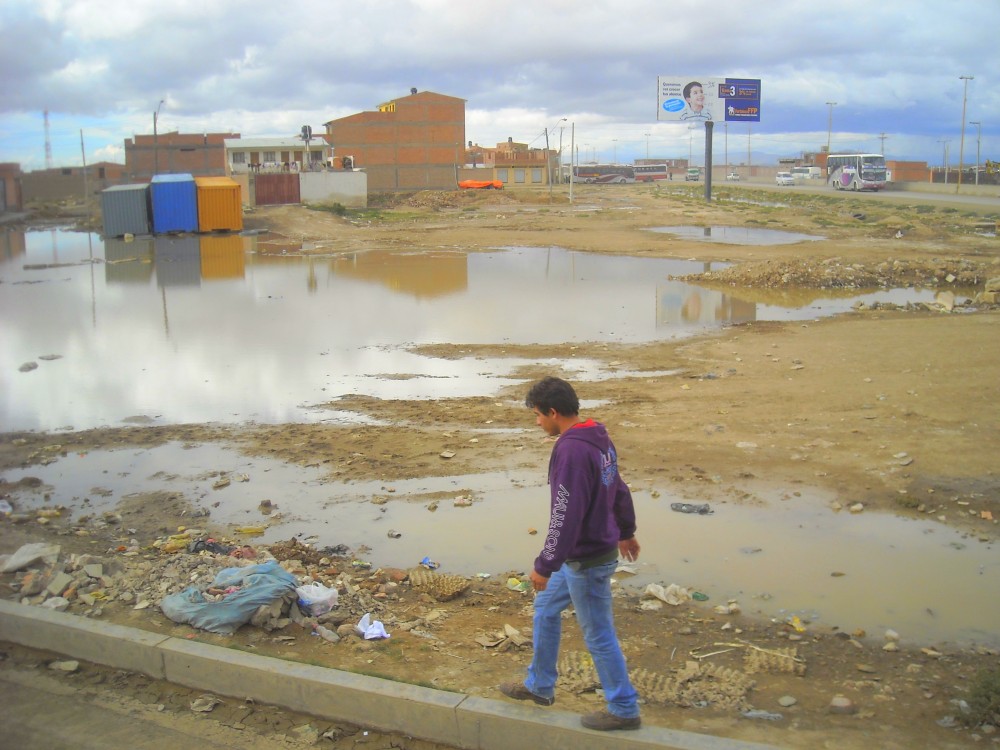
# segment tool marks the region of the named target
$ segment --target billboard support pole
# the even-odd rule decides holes
[[[713,169],[712,154],[712,149],[713,131],[714,123],[710,120],[705,120],[705,160],[704,160],[706,176],[705,187],[705,198],[706,202],[711,202],[712,176]]]

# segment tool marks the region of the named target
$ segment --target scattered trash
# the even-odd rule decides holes
[[[447,450],[440,453],[440,457],[444,459],[450,459],[456,455],[455,451]]]
[[[267,526],[261,525],[255,525],[251,526],[247,526],[237,527],[234,531],[237,533],[245,535],[263,535],[267,528]]]
[[[366,613],[360,620],[355,627],[355,632],[367,640],[384,639],[388,639],[390,636],[386,631],[382,622],[377,620],[372,620],[370,613]]]
[[[335,607],[338,602],[338,590],[334,588],[329,588],[321,583],[315,582],[302,585],[295,589],[298,599],[298,605],[306,614],[315,617],[325,614]]]
[[[696,591],[691,594],[691,598],[696,601],[703,602],[708,600],[710,597],[702,592]]]
[[[454,503],[453,503],[455,507],[470,507],[473,503],[471,499],[465,496],[460,496],[455,498]]]
[[[53,661],[47,667],[52,670],[66,672],[70,673],[78,671],[79,667],[79,662],[75,660],[63,660],[59,661]]]
[[[225,477],[220,479],[213,483],[212,488],[216,490],[224,488],[230,485],[230,479],[227,477]]]
[[[507,588],[511,590],[521,592],[523,593],[531,590],[532,586],[530,581],[522,581],[516,577],[509,577],[506,584]]]
[[[210,712],[218,705],[222,703],[220,699],[211,695],[203,695],[190,704],[190,708],[192,711],[205,713]]]
[[[673,606],[677,606],[691,599],[692,597],[686,588],[681,587],[676,584],[671,584],[665,588],[661,585],[652,583],[647,585],[643,593],[643,597],[653,597]]]
[[[397,539],[402,537],[402,533],[395,530],[390,530],[386,533],[388,538]]]
[[[430,570],[434,570],[440,567],[440,564],[436,562],[431,560],[427,555],[420,561],[419,565]]]
[[[476,574],[476,577],[483,580],[488,579],[492,576],[491,575],[490,573],[481,572]]]
[[[0,500],[0,514],[5,516],[9,515],[13,512],[13,508],[7,500]]]
[[[714,512],[708,503],[701,504],[681,503],[672,503],[670,507],[673,510],[677,512],[697,514],[704,515],[713,514]]]
[[[321,625],[318,624],[313,627],[313,633],[319,636],[325,640],[332,643],[338,643],[341,639],[337,633]]]
[[[370,562],[357,560],[352,560],[351,564],[353,568],[358,569],[365,570],[369,569],[373,566]]]

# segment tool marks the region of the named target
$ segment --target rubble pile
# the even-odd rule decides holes
[[[819,261],[807,259],[799,260],[778,260],[736,265],[722,269],[678,277],[682,280],[697,283],[713,282],[733,286],[760,288],[794,287],[832,289],[879,289],[905,287],[919,287],[934,288],[946,286],[963,289],[982,287],[997,272],[997,268],[965,259],[935,259],[926,261],[890,258],[878,263],[846,263],[837,257]]]

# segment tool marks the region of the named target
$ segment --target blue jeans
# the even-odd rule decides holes
[[[576,572],[566,563],[551,576],[545,590],[538,593],[534,602],[533,635],[534,652],[525,685],[531,692],[544,697],[554,697],[561,632],[561,613],[572,601],[577,619],[603,688],[609,712],[623,718],[639,717],[637,693],[630,682],[625,661],[616,636],[613,619],[610,579],[617,567],[617,561],[613,561]]]

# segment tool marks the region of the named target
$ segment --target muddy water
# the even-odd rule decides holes
[[[901,290],[849,297],[786,296],[776,303],[758,304],[670,279],[712,267],[694,262],[595,256],[552,247],[516,247],[472,254],[451,250],[420,254],[382,251],[309,258],[297,254],[301,248],[266,237],[186,237],[104,242],[96,235],[57,231],[7,232],[0,232],[0,430],[59,430],[134,423],[357,421],[357,416],[313,407],[343,394],[360,393],[383,398],[439,398],[492,394],[512,379],[522,360],[439,360],[414,354],[409,347],[421,343],[510,344],[607,340],[635,342],[681,337],[732,321],[819,317],[848,309],[856,299],[930,300],[933,293]],[[783,502],[778,492],[763,493],[775,508],[757,510],[726,504],[707,517],[671,512],[668,489],[637,487],[644,557],[629,585],[676,583],[701,590],[718,603],[734,597],[747,610],[783,619],[791,613],[848,629],[893,627],[910,640],[996,640],[998,568],[994,549],[928,522],[831,513],[823,496]],[[53,487],[51,502],[86,512],[112,507],[129,495],[167,488],[210,510],[213,524],[274,522],[262,539],[272,541],[299,535],[321,545],[369,546],[373,563],[407,567],[428,555],[448,571],[471,575],[528,569],[547,521],[543,466],[530,475],[491,474],[378,483],[330,483],[309,470],[246,458],[214,446],[168,446],[149,451],[129,450],[72,455],[31,471]],[[247,475],[249,480],[212,490],[219,471]],[[258,510],[265,498],[277,505],[281,523]],[[579,377],[597,377],[599,365],[581,361]],[[458,495],[472,498],[472,507],[455,507]]]
[[[478,253],[449,250],[416,253],[376,251],[303,258],[300,244],[266,236],[183,236],[104,241],[97,235],[56,230],[25,232],[0,231],[0,337],[0,429],[83,429],[141,420],[149,423],[350,420],[351,416],[311,408],[347,393],[387,398],[429,399],[494,394],[524,362],[516,359],[437,359],[412,353],[411,346],[427,343],[516,344],[596,341],[639,342],[682,337],[727,323],[790,318],[812,318],[846,311],[857,299],[931,300],[932,292],[899,289],[867,296],[832,296],[763,304],[671,279],[720,266],[700,262],[593,255],[552,247],[513,247]],[[581,362],[583,378],[592,364]]]
[[[643,552],[634,576],[621,575],[621,584],[641,590],[647,583],[675,583],[709,595],[709,605],[737,601],[744,611],[782,620],[793,617],[852,632],[860,627],[876,638],[891,627],[912,645],[978,643],[999,646],[1000,598],[996,596],[1000,571],[995,545],[982,543],[929,520],[906,520],[887,514],[836,512],[830,498],[818,493],[791,498],[776,488],[756,488],[766,507],[719,503],[710,515],[678,513],[669,506],[687,499],[669,494],[669,490],[638,480],[634,486]],[[540,548],[549,516],[543,466],[530,473],[503,472],[385,482],[332,482],[315,471],[264,459],[251,459],[211,443],[190,448],[174,443],[150,450],[125,449],[67,456],[46,467],[29,469],[52,488],[50,503],[70,506],[76,514],[112,510],[123,496],[158,490],[182,493],[198,508],[210,511],[212,525],[267,526],[263,536],[235,536],[249,543],[279,541],[295,536],[321,547],[340,544],[371,549],[361,557],[378,565],[411,567],[427,556],[441,565],[440,571],[470,576],[480,573],[506,578],[506,573],[526,571]],[[229,486],[213,490],[221,471],[231,479]],[[264,499],[276,507],[266,515],[259,506]],[[459,498],[472,500],[471,506],[455,505]]]

